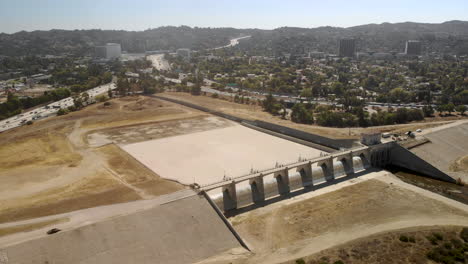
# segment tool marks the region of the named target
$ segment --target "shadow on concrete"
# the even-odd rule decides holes
[[[337,184],[346,181],[360,177],[369,173],[374,172],[381,171],[381,169],[375,168],[370,168],[365,170],[345,176],[329,181],[323,181],[312,186],[308,186],[304,188],[293,190],[289,193],[272,197],[267,199],[263,202],[253,203],[246,206],[225,212],[223,214],[227,217],[231,217],[254,210],[280,201],[288,199],[307,193],[314,191]]]

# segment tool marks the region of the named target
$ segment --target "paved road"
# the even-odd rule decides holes
[[[42,119],[52,116],[55,116],[59,109],[68,107],[74,105],[72,96],[58,101],[54,102],[42,107],[26,112],[20,114],[1,121],[0,122],[0,133],[4,131],[25,125],[27,121],[30,121]],[[102,85],[86,91],[89,94],[90,98],[93,98],[100,94],[107,92],[110,88],[112,90],[116,88],[115,83],[110,83],[108,84]]]
[[[150,60],[152,63],[153,67],[155,67],[158,71],[165,70],[167,70],[166,71],[171,69],[169,64],[167,60],[164,59],[164,54],[155,54],[157,55],[153,55],[147,56],[147,60]]]
[[[243,36],[245,37],[241,37],[233,39],[230,40],[230,44],[223,46],[215,48],[214,47],[215,51],[217,49],[227,48],[235,46],[239,44],[239,40],[249,38],[252,36]]]

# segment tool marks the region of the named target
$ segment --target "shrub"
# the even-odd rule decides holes
[[[416,242],[414,237],[409,237],[409,242],[413,243],[417,243]]]
[[[458,248],[463,247],[463,242],[461,240],[457,239],[452,239],[451,242],[454,246],[454,247]]]
[[[32,125],[34,123],[30,120],[26,122],[26,125]]]
[[[336,261],[335,260],[334,264],[344,264],[344,262],[340,260]]]
[[[432,245],[437,245],[438,243],[437,244],[437,239],[433,236],[427,236],[429,237],[425,237],[431,242]]]
[[[426,254],[427,258],[439,263],[449,264],[454,263],[459,263],[457,262],[465,263],[465,254],[468,250],[468,244],[464,243],[457,239],[451,239],[449,244],[449,242],[444,243],[443,246],[436,247]],[[433,232],[432,238],[436,240],[439,234]]]
[[[460,236],[464,241],[468,243],[468,228],[466,227],[464,228],[463,228],[460,234]]]
[[[298,264],[306,264],[306,262],[302,259],[297,259],[295,263]]]
[[[216,93],[214,93],[210,96],[213,98],[217,98],[220,96]]]
[[[99,102],[103,102],[107,101],[108,97],[107,99],[107,96],[103,95],[100,95],[96,97],[96,100]]]
[[[106,106],[110,106],[112,104],[109,102],[104,102],[104,104],[102,105]]]
[[[409,238],[407,236],[403,235],[402,234],[399,238],[399,240],[406,243],[409,242]]]
[[[61,108],[61,109],[58,110],[57,115],[59,116],[67,114],[67,111],[66,110]]]
[[[442,234],[438,233],[433,233],[433,235],[437,240],[442,241],[443,239],[443,238]]]

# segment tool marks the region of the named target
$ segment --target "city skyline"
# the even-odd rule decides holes
[[[400,0],[392,1],[381,1],[377,4],[373,1],[368,0],[346,1],[314,1],[296,0],[287,2],[276,0],[269,1],[263,0],[253,1],[239,0],[235,4],[213,0],[193,1],[184,0],[166,1],[135,0],[131,2],[123,0],[106,0],[94,1],[86,0],[73,2],[53,0],[38,1],[26,0],[2,1],[0,5],[0,17],[4,20],[0,24],[0,33],[14,33],[20,31],[26,31],[60,29],[72,30],[77,29],[103,29],[139,31],[162,26],[221,27],[272,29],[284,26],[310,28],[323,26],[346,27],[368,24],[411,22],[428,23],[440,23],[453,20],[468,20],[464,12],[468,7],[468,3],[460,0],[436,1],[423,1],[417,0],[409,2]]]

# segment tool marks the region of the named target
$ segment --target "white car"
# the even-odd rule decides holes
[[[415,131],[419,133],[423,131],[421,129],[417,129],[417,130]]]

